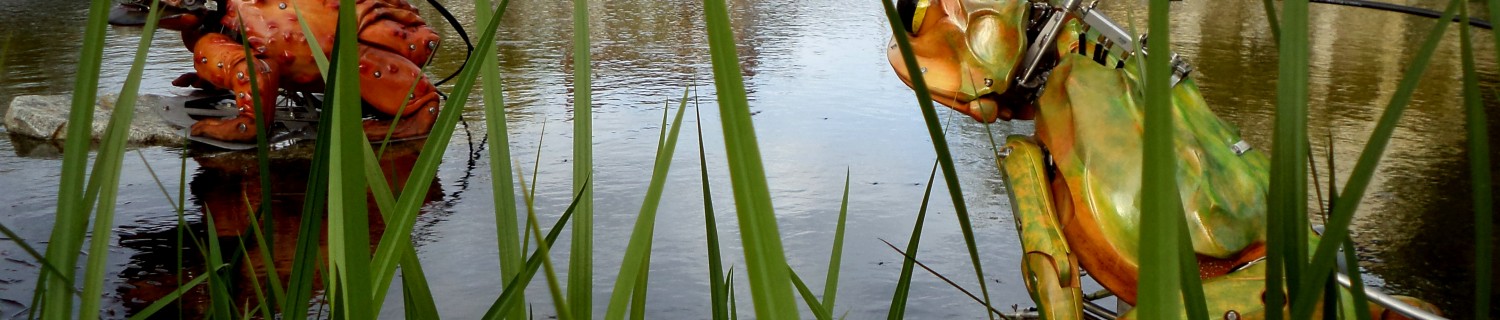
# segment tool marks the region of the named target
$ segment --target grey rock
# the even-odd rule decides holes
[[[48,140],[65,140],[72,97],[67,95],[51,95],[47,96],[29,95],[14,98],[4,116],[4,124],[10,133]],[[152,109],[163,103],[160,96],[148,95],[137,99],[131,126],[128,132],[127,143],[137,145],[182,145],[184,141],[181,131],[171,126],[160,118]],[[101,140],[118,97],[112,94],[104,94],[99,97],[93,119],[91,139],[96,141]]]

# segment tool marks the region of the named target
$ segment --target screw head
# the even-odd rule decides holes
[[[1239,320],[1240,316],[1238,312],[1234,310],[1229,310],[1224,314],[1223,319],[1226,320]]]

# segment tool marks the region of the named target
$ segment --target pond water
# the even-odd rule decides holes
[[[805,280],[824,278],[846,170],[851,173],[849,221],[836,313],[859,319],[883,316],[900,269],[901,256],[879,241],[903,242],[910,233],[934,154],[911,91],[896,79],[884,57],[889,31],[877,1],[827,0],[731,1],[734,29],[788,261]],[[675,105],[685,87],[698,85],[709,174],[727,264],[743,267],[714,99],[700,2],[627,0],[592,2],[595,178],[595,302],[606,300],[647,183],[664,104]],[[1398,129],[1355,224],[1360,259],[1369,283],[1392,292],[1423,297],[1456,314],[1471,309],[1473,237],[1460,92],[1457,35],[1450,31]],[[126,157],[111,251],[105,315],[122,318],[175,287],[176,235],[182,231],[206,233],[210,211],[216,232],[235,246],[245,231],[241,192],[259,189],[249,156],[167,147],[141,147]],[[1332,155],[1342,182],[1432,20],[1360,9],[1315,5],[1311,89],[1313,153],[1320,160]],[[513,153],[527,174],[536,167],[537,207],[545,225],[555,220],[571,198],[572,75],[570,3],[565,1],[516,1],[502,23],[500,56]],[[483,157],[484,114],[476,96],[448,151],[414,235],[442,316],[458,319],[477,318],[501,291],[488,163]],[[1174,1],[1174,47],[1197,66],[1195,75],[1210,105],[1257,146],[1269,146],[1276,74],[1275,46],[1257,1]],[[710,313],[703,208],[694,138],[688,130],[680,144],[659,213],[647,310],[655,318],[705,318]],[[0,103],[26,94],[66,94],[70,90],[87,1],[0,1]],[[1019,246],[984,127],[954,112],[942,111],[974,224],[993,301],[999,306],[1031,305],[1019,275]],[[56,146],[13,136],[0,141],[0,221],[33,245],[44,246],[51,227],[61,160]],[[966,288],[978,290],[950,203],[935,200],[924,233],[921,260]],[[983,308],[936,277],[917,272],[907,315],[918,319],[983,317]],[[24,317],[39,267],[9,240],[0,245],[0,318]],[[157,35],[142,91],[160,94],[186,94],[168,82],[191,67],[190,56],[174,33]],[[308,162],[293,151],[274,161],[273,208],[283,213],[299,207]],[[111,28],[101,85],[105,93],[119,90],[140,30]],[[428,18],[448,40],[432,71],[446,76],[464,57],[457,36],[433,13]],[[1487,31],[1475,34],[1487,93],[1497,87],[1492,45]],[[298,217],[278,212],[275,246],[289,248]],[[1141,21],[1143,4],[1113,2],[1103,6],[1120,21]],[[407,144],[383,160],[382,168],[398,172],[409,166],[413,152]],[[1028,134],[1034,129],[1028,121],[993,125],[996,134]],[[552,309],[540,282],[528,291],[540,316]],[[180,189],[187,193],[187,228],[179,228],[173,205]],[[446,4],[463,21],[471,21],[474,7],[463,0]],[[401,316],[399,297],[394,293],[381,314],[388,319]],[[1489,100],[1492,141],[1500,141],[1497,104]],[[738,286],[742,316],[751,314],[747,288]],[[566,267],[568,256],[559,249],[553,263]],[[1424,0],[1408,3],[1435,9],[1440,1]],[[189,254],[185,264],[202,268]],[[564,235],[555,248],[570,245]]]

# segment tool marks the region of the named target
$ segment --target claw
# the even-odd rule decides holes
[[[255,138],[256,134],[256,128],[254,118],[244,117],[237,117],[228,119],[209,119],[201,120],[193,125],[190,132],[191,135],[205,137],[218,140],[227,141],[247,141]]]
[[[437,101],[431,101],[421,107],[416,111],[397,119],[379,120],[365,120],[362,126],[370,142],[379,142],[385,140],[388,133],[391,140],[396,140],[420,136],[429,133],[440,108]]]

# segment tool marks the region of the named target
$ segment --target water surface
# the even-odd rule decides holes
[[[789,262],[804,279],[823,279],[846,169],[852,176],[849,223],[836,312],[857,320],[884,315],[902,259],[879,240],[903,243],[910,232],[934,154],[911,91],[896,79],[884,57],[889,32],[878,2],[843,0],[731,1],[731,13],[771,190]],[[596,187],[595,301],[600,314],[644,194],[664,105],[675,105],[685,87],[699,85],[691,104],[701,104],[711,186],[728,265],[743,267],[715,103],[700,2],[627,0],[592,2]],[[1446,38],[1393,140],[1354,227],[1368,282],[1393,292],[1421,296],[1457,313],[1470,309],[1472,242],[1456,34]],[[226,239],[241,239],[231,200],[256,183],[245,156],[147,146],[126,159],[109,265],[108,316],[121,318],[149,302],[155,289],[173,287],[178,232],[208,233],[211,215],[215,232]],[[502,22],[500,57],[513,154],[529,176],[535,168],[539,212],[546,226],[556,219],[571,198],[572,74],[570,3],[563,1],[516,1]],[[1365,10],[1314,5],[1311,98],[1314,155],[1323,160],[1331,151],[1342,183],[1431,20]],[[501,291],[488,160],[484,158],[484,107],[474,98],[448,150],[414,236],[442,315],[458,319],[477,318]],[[1259,148],[1269,147],[1276,74],[1275,47],[1257,1],[1174,1],[1174,47],[1195,64],[1197,79],[1210,105]],[[704,318],[710,313],[702,198],[694,138],[688,130],[680,143],[659,212],[647,312],[658,318]],[[86,2],[0,0],[0,96],[0,103],[25,94],[65,94],[71,87]],[[996,305],[1032,305],[1019,276],[1019,246],[984,127],[956,113],[943,111],[983,258],[986,280]],[[51,144],[13,138],[0,140],[0,220],[34,245],[45,245],[55,201],[61,156]],[[920,257],[930,266],[973,291],[977,288],[950,203],[937,199],[931,208]],[[908,313],[913,318],[981,318],[983,309],[940,279],[918,272]],[[0,319],[24,315],[39,267],[9,241],[0,243]],[[157,36],[142,91],[160,94],[185,93],[168,82],[191,67],[190,56],[174,33]],[[101,87],[118,91],[140,32],[132,28],[111,28]],[[291,232],[305,177],[278,173],[273,189],[279,232]],[[464,58],[459,39],[434,13],[428,16],[448,40],[432,71],[445,76]],[[1489,33],[1476,33],[1485,88],[1497,88]],[[1145,6],[1112,2],[1104,7],[1120,20],[1140,22]],[[552,306],[540,281],[529,290],[531,305],[544,314]],[[1031,122],[992,125],[995,134],[1030,134]],[[173,207],[180,189],[187,195],[186,227],[179,227]],[[463,21],[473,20],[471,3],[452,0],[448,7]],[[278,172],[293,172],[308,165],[290,156],[273,164]],[[393,293],[382,316],[400,317],[399,297]],[[743,315],[750,315],[748,291],[738,285]],[[1493,99],[1486,104],[1492,119],[1500,116]],[[566,267],[568,256],[559,252],[553,263]],[[1409,3],[1432,8],[1440,1],[1424,0]],[[385,159],[399,169],[401,155]],[[566,235],[555,247],[568,247]]]

